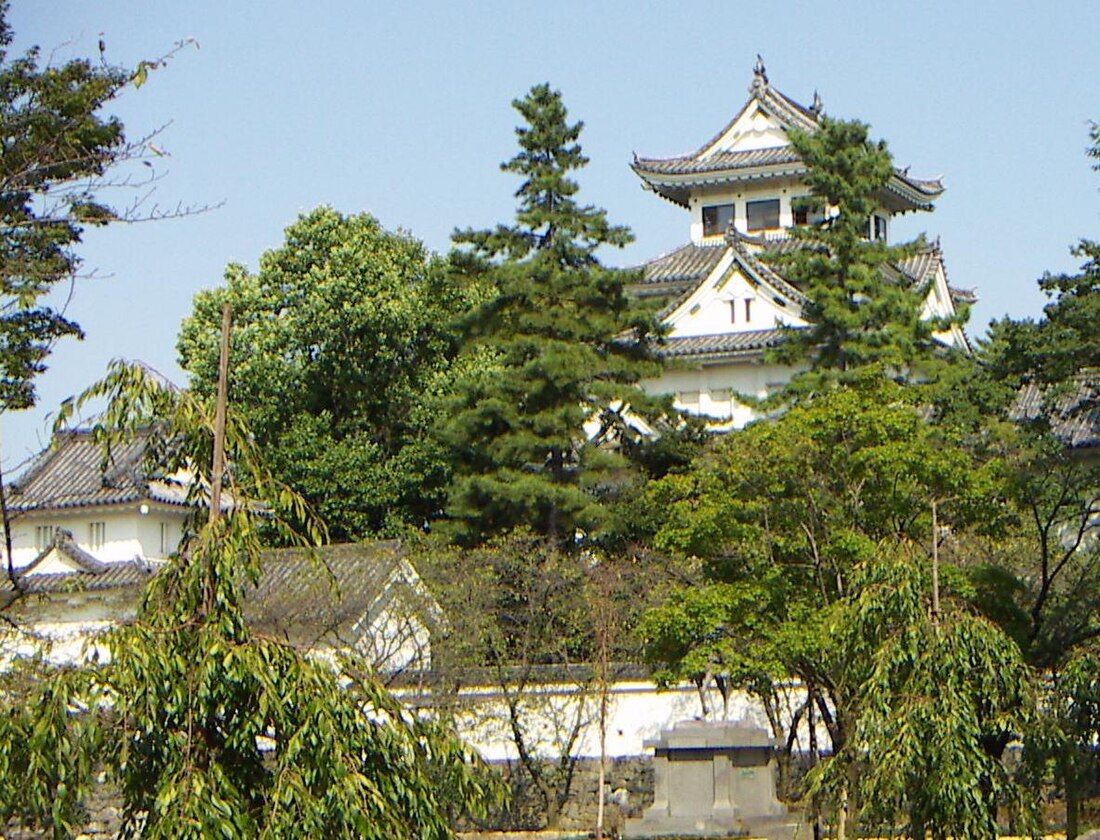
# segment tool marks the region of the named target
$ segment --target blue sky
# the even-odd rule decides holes
[[[220,209],[188,218],[90,232],[82,252],[92,277],[78,281],[68,311],[87,331],[87,340],[60,344],[41,383],[39,408],[2,417],[3,463],[9,470],[48,441],[47,413],[98,376],[115,356],[144,360],[179,382],[174,338],[197,290],[219,284],[230,260],[253,266],[298,214],[325,203],[347,212],[370,211],[387,227],[406,229],[436,251],[446,251],[453,227],[486,226],[511,219],[515,181],[497,168],[514,151],[512,100],[543,80],[562,90],[572,117],[586,121],[582,142],[592,164],[581,174],[582,200],[606,207],[613,222],[630,225],[638,239],[628,250],[605,255],[609,264],[636,264],[687,241],[685,214],[643,190],[628,166],[633,152],[656,157],[692,151],[724,124],[745,101],[757,52],[764,56],[772,84],[803,103],[818,89],[831,116],[862,118],[916,177],[943,176],[948,188],[935,213],[910,217],[893,229],[901,237],[923,231],[943,241],[951,283],[979,292],[970,332],[980,336],[992,317],[1038,315],[1043,302],[1034,283],[1043,272],[1074,269],[1068,247],[1081,236],[1100,238],[1100,179],[1084,157],[1089,119],[1100,119],[1100,2],[736,2],[385,3],[320,0],[314,2],[14,0],[9,15],[19,49],[36,43],[57,60],[96,53],[101,32],[110,61],[127,65],[158,56],[186,37],[198,41],[116,105],[132,137],[168,124],[158,142],[167,152],[154,200],[163,206],[221,204]]]

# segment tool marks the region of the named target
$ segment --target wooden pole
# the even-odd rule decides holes
[[[209,520],[212,525],[220,518],[223,477],[225,466],[224,444],[227,404],[229,351],[230,345],[231,305],[228,301],[223,304],[221,339],[217,396],[214,433],[210,509]]]

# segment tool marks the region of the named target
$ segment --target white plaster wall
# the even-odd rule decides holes
[[[711,417],[719,421],[719,427],[740,428],[758,417],[754,410],[736,401],[736,394],[741,393],[763,398],[788,381],[795,369],[780,365],[755,363],[750,360],[736,361],[732,360],[725,364],[708,365],[697,368],[667,369],[659,378],[643,381],[642,386],[649,394],[675,394],[677,406],[688,413]],[[696,402],[685,401],[681,396],[697,394]]]
[[[178,548],[183,536],[183,524],[187,516],[176,510],[151,507],[149,513],[138,518],[138,538],[143,548],[143,557],[161,560],[168,559]],[[168,529],[166,551],[162,553],[160,549],[161,537],[160,523],[165,523]]]
[[[805,184],[789,178],[744,183],[733,187],[728,185],[700,189],[692,192],[690,200],[690,226],[689,230],[691,241],[697,243],[717,241],[721,236],[703,237],[702,211],[704,206],[733,203],[735,207],[734,226],[739,232],[748,233],[746,203],[751,201],[780,198],[780,228],[788,228],[793,226],[792,198],[810,195],[810,190]]]
[[[721,262],[715,273],[693,293],[665,321],[671,328],[669,337],[685,337],[728,334],[775,328],[780,325],[800,326],[806,323],[799,315],[797,303],[788,300],[786,306],[780,306],[771,295],[750,284],[739,270],[725,271]],[[751,300],[749,316],[746,320],[744,302],[747,298]],[[731,301],[736,304],[736,312],[731,315]]]
[[[384,673],[392,673],[407,669],[429,669],[431,664],[431,641],[429,629],[416,616],[408,613],[400,605],[397,609],[387,608],[374,620],[360,638],[357,648],[359,653],[377,670]]]
[[[3,659],[8,662],[13,655],[29,656],[40,652],[51,663],[59,665],[79,664],[90,661],[110,662],[110,649],[95,640],[104,633],[124,622],[132,620],[136,614],[141,590],[136,588],[109,592],[73,593],[67,596],[55,595],[44,601],[36,599],[29,601],[26,610],[19,603],[14,606],[16,621],[25,630],[3,640]]]
[[[616,682],[610,687],[607,731],[607,748],[610,758],[646,755],[644,741],[655,737],[678,721],[703,718],[699,693],[694,685],[685,683],[660,691],[649,681]],[[598,694],[593,687],[583,692],[571,683],[533,687],[525,696],[523,704],[528,733],[539,754],[546,757],[559,755],[564,738],[578,717],[582,722],[582,733],[574,753],[582,756],[599,757]],[[488,760],[516,759],[517,755],[511,733],[505,699],[497,688],[480,688],[463,692],[461,696],[465,709],[457,718],[458,733]],[[747,721],[770,732],[763,708],[746,693],[731,695],[728,711],[710,717],[734,721]],[[720,710],[722,705],[718,694],[711,692],[708,701],[712,708]]]
[[[12,530],[13,552],[13,563],[18,568],[29,564],[40,553],[35,545],[35,526],[46,525],[69,530],[79,546],[103,562],[118,562],[131,560],[136,556],[149,559],[164,559],[159,547],[159,521],[173,522],[177,537],[182,534],[182,524],[187,512],[173,508],[150,505],[148,515],[142,515],[138,504],[121,509],[111,508],[92,508],[22,516],[14,521]],[[93,549],[90,543],[89,525],[94,522],[105,522],[105,542],[101,548]],[[42,572],[69,570],[59,564],[59,568],[41,568]]]
[[[950,291],[942,265],[937,270],[936,275],[930,286],[922,308],[921,317],[926,320],[931,318],[944,317],[954,314],[954,305],[950,297]],[[946,346],[961,348],[966,346],[965,336],[959,327],[955,326],[948,330],[935,333],[935,338]]]

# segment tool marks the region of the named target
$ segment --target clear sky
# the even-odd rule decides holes
[[[111,358],[143,359],[181,384],[174,339],[197,290],[219,284],[228,261],[254,266],[299,213],[325,203],[347,213],[370,211],[387,227],[406,229],[436,251],[446,251],[454,227],[487,226],[511,219],[516,182],[497,168],[515,150],[511,101],[544,80],[561,89],[572,117],[586,121],[581,143],[592,162],[581,176],[582,200],[607,208],[611,221],[631,226],[638,241],[625,251],[605,255],[610,264],[638,264],[687,241],[687,214],[644,191],[628,166],[633,152],[660,157],[692,151],[721,128],[745,101],[757,52],[764,56],[772,85],[805,104],[818,89],[831,116],[864,119],[917,178],[943,176],[948,189],[935,213],[907,217],[892,233],[942,238],[951,284],[979,292],[970,330],[980,336],[992,318],[1037,316],[1043,302],[1034,282],[1043,272],[1075,269],[1067,247],[1082,236],[1100,238],[1100,179],[1084,157],[1089,119],[1100,119],[1100,2],[957,2],[636,2],[479,3],[259,0],[13,0],[9,15],[19,49],[36,43],[57,60],[95,54],[102,32],[108,61],[128,65],[163,54],[182,38],[198,41],[116,105],[132,137],[170,123],[157,143],[167,151],[154,200],[164,206],[220,204],[220,210],[172,221],[89,232],[82,253],[92,277],[78,281],[68,311],[86,330],[87,340],[61,343],[40,381],[40,408],[2,417],[4,466],[9,470],[48,441],[46,414],[103,373]]]

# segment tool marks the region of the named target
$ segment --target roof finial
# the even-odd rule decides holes
[[[764,61],[761,55],[757,53],[757,60],[754,69],[754,76],[766,85],[768,82]]]
[[[813,114],[817,115],[821,114],[823,107],[823,102],[818,91],[815,89],[813,96],[812,104],[810,110]]]

